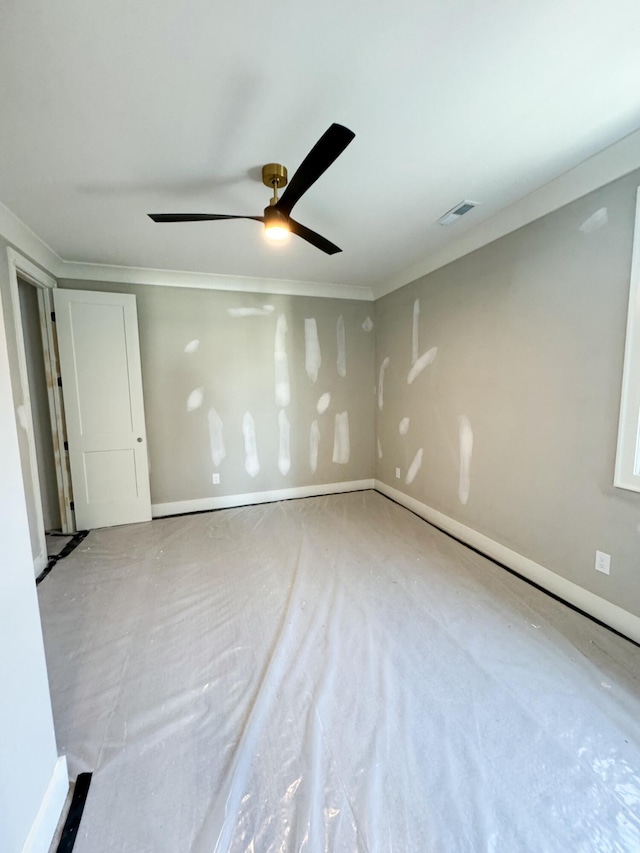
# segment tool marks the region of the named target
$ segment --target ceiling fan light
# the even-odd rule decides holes
[[[278,241],[282,241],[288,237],[290,230],[287,217],[274,207],[270,206],[264,210],[265,236],[271,240]]]
[[[265,236],[269,239],[275,241],[280,241],[286,239],[290,233],[289,229],[280,225],[265,225]]]

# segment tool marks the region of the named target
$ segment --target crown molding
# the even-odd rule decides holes
[[[459,258],[518,229],[627,174],[640,167],[640,130],[634,132],[465,232],[450,242],[437,248],[420,261],[371,287],[330,283],[294,281],[89,263],[64,260],[0,201],[0,235],[48,272],[58,278],[97,281],[284,295],[307,296],[365,301],[374,301]]]
[[[373,287],[376,300],[455,260],[524,226],[631,172],[640,167],[640,130],[632,133],[585,160],[580,164],[498,212],[444,245],[438,247],[418,262]]]
[[[56,276],[63,262],[59,255],[50,247],[7,207],[0,201],[0,235],[10,244],[47,272]]]
[[[279,295],[307,296],[372,302],[374,298],[372,289],[367,287],[320,282],[311,282],[248,277],[182,271],[88,263],[64,260],[7,207],[0,201],[0,235],[12,246],[56,279],[64,279],[164,286]]]
[[[169,270],[155,269],[63,261],[58,274],[58,278],[91,281],[95,281],[175,287],[282,295],[306,296],[364,301],[373,301],[373,290],[369,287],[317,282],[294,281]]]

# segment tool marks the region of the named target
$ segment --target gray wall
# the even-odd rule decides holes
[[[154,502],[159,503],[308,484],[370,478],[376,457],[372,427],[377,409],[372,391],[383,358],[390,358],[384,385],[384,407],[376,422],[384,457],[376,462],[377,477],[625,609],[640,615],[640,495],[612,487],[631,258],[635,194],[640,174],[635,172],[377,301],[374,332],[361,329],[373,306],[358,302],[140,286],[60,281],[60,285],[137,293]],[[291,380],[291,471],[285,476],[278,471],[278,410],[274,397],[274,342],[277,316],[287,316],[286,344]],[[214,405],[224,422],[227,456],[220,466],[221,486],[213,486],[207,411]],[[317,319],[323,358],[317,383],[310,382],[304,367],[304,318]],[[249,409],[255,417],[261,470],[254,479],[245,472],[241,417]],[[348,466],[331,462],[334,414],[349,410],[351,454]],[[412,363],[412,318],[415,299],[420,298],[418,355],[438,346],[436,358],[410,385],[406,379]],[[467,499],[460,482],[460,434],[466,424],[473,434]],[[336,322],[344,314],[347,350],[347,377],[341,380],[336,371]],[[309,471],[309,427],[316,416],[322,433],[317,473]],[[270,316],[230,317],[227,309],[266,305],[275,306]],[[611,577],[594,572],[595,549],[612,554]],[[408,466],[421,447],[423,463],[412,484],[404,483]],[[186,400],[195,388],[203,388],[203,406],[188,413]],[[318,416],[315,403],[325,390],[333,394],[329,411]],[[589,218],[606,207],[607,223],[598,222]],[[185,354],[185,345],[198,338],[197,351]],[[409,417],[407,434],[399,435],[399,422]],[[376,337],[375,375],[371,354]],[[4,303],[7,282],[0,281]]]
[[[374,333],[363,330],[362,323],[374,312],[372,303],[330,299],[249,294],[183,288],[60,281],[59,287],[135,293],[137,300],[147,433],[150,458],[152,503],[162,503],[317,484],[374,478]],[[275,342],[278,317],[286,317],[285,347],[290,381],[290,402],[286,407],[275,403]],[[315,383],[305,370],[305,318],[316,319],[322,362]],[[260,469],[254,478],[246,471],[242,420],[248,410],[254,418]],[[345,464],[333,462],[335,414],[348,411],[350,442],[349,462]],[[213,407],[223,423],[226,457],[217,468],[212,459],[208,412]],[[290,423],[290,470],[284,475],[279,469],[279,416],[283,408]],[[342,315],[345,330],[346,376],[340,376],[337,367],[337,323]],[[320,436],[317,471],[311,471],[309,444],[312,421],[318,421]],[[231,316],[238,309],[264,310],[263,305],[274,309],[261,315]],[[332,395],[329,407],[322,415],[317,412],[318,399],[325,393]],[[194,406],[201,388],[202,404],[188,412],[189,397]],[[221,485],[212,484],[212,473],[220,472]],[[194,352],[184,352],[192,341],[200,342]]]
[[[629,286],[635,202],[640,173],[636,172],[440,269],[376,302],[376,370],[387,357],[382,411],[378,411],[377,426],[383,457],[376,462],[378,478],[627,610],[640,616],[640,495],[612,487],[613,480]],[[419,355],[436,346],[436,357],[410,385],[407,380],[412,363],[413,313],[416,298],[419,302]],[[611,576],[607,577],[594,571],[595,549],[611,554]],[[407,469],[421,447],[423,463],[412,483],[406,484]],[[473,436],[468,492],[464,480],[464,458],[468,456],[470,432]],[[410,418],[407,434],[398,432],[401,419]]]
[[[60,529],[61,523],[52,434],[44,360],[37,288],[18,278],[20,305],[30,397],[42,507],[45,530],[55,530]]]

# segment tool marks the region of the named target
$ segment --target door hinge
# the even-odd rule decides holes
[[[52,322],[56,322],[56,316],[55,311],[52,311],[51,314],[51,318]]]
[[[74,501],[70,501],[70,502],[69,506],[71,511],[73,511],[75,510]]]
[[[57,383],[60,388],[62,388],[62,381],[61,377],[58,377],[57,379]]]
[[[65,440],[64,443],[64,450],[68,452],[69,448],[68,441]]]

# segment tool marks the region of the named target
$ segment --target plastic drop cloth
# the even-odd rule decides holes
[[[74,853],[282,852],[286,851],[464,853],[640,851],[640,650],[502,570],[376,493],[365,492],[237,509],[92,532],[73,554],[58,564],[39,589],[59,749],[68,756],[72,773],[95,771]]]

